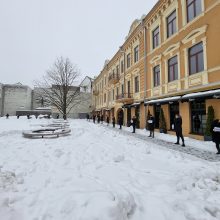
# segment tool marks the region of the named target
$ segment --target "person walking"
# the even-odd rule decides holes
[[[87,112],[86,118],[88,122],[89,120],[89,114]]]
[[[174,129],[176,133],[177,138],[177,142],[175,144],[179,145],[180,144],[179,142],[180,137],[182,141],[182,146],[185,147],[184,138],[182,132],[182,118],[179,113],[176,113],[174,121]]]
[[[106,117],[107,126],[109,126],[109,116]]]
[[[9,118],[9,114],[7,112],[6,117],[7,120]]]
[[[195,132],[198,133],[199,133],[200,126],[201,122],[199,118],[198,114],[196,114],[193,121],[194,123]]]
[[[220,121],[219,119],[215,119],[217,120],[214,120],[211,126],[211,130],[210,131],[212,134],[212,140],[216,145],[217,153],[215,154],[220,154]]]
[[[154,134],[155,120],[153,116],[152,115],[151,113],[149,116],[149,118],[147,122],[149,131],[150,131],[150,133],[148,137],[150,137],[154,138]]]
[[[93,115],[93,123],[95,124],[96,119],[96,115],[94,113]]]
[[[112,120],[113,128],[115,128],[115,117],[113,116]]]
[[[119,127],[120,125],[119,129],[122,129],[123,121],[123,117],[120,115],[119,115],[118,119]]]
[[[97,119],[98,125],[100,122],[100,115],[98,114]]]
[[[137,120],[135,115],[132,117],[131,124],[133,128],[132,134],[133,133],[135,133],[136,126]]]

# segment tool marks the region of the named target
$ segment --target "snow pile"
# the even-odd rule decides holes
[[[220,219],[220,208],[219,204],[220,194],[220,172],[217,167],[213,169],[209,167],[208,169],[201,168],[197,170],[193,170],[192,172],[188,173],[183,173],[182,177],[177,183],[176,189],[180,194],[183,200],[188,200],[190,203],[183,205],[180,201],[176,204],[176,208],[184,211],[186,218],[190,220],[216,219]]]

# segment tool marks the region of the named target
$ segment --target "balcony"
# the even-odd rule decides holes
[[[97,90],[93,90],[93,94],[94,96],[98,96],[99,95],[99,91]]]
[[[122,94],[121,94],[117,96],[116,97],[116,102],[119,103],[128,104],[132,104],[134,102],[133,95],[130,93],[124,93]]]
[[[108,79],[110,85],[111,84],[115,84],[119,82],[119,74],[114,74],[114,73],[110,75]]]

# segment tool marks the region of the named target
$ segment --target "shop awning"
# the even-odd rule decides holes
[[[135,107],[140,105],[141,103],[140,102],[136,102],[136,103],[131,104],[131,107]]]
[[[220,98],[220,89],[216,89],[218,90],[211,90],[203,92],[199,92],[195,93],[187,94],[183,96],[182,95],[182,100],[187,100],[199,98],[208,97],[216,98]]]
[[[181,96],[175,96],[173,97],[169,97],[161,99],[157,99],[153,100],[145,101],[144,105],[146,106],[146,105],[161,104],[173,102],[177,102],[177,101],[181,100]]]

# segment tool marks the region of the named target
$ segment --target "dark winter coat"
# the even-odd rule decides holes
[[[115,117],[112,118],[112,123],[115,124]]]
[[[216,132],[212,130],[216,127],[220,128],[220,122],[217,120],[213,121],[213,122],[211,126],[212,140],[212,141],[216,143],[220,143],[220,132]]]
[[[153,116],[150,116],[147,122],[148,124],[148,129],[151,131],[153,131],[155,126],[155,120]]]
[[[135,126],[136,128],[137,120],[136,118],[132,118],[131,124],[134,128]]]
[[[182,119],[179,115],[179,117],[174,119],[174,128],[177,133],[182,133]]]
[[[121,117],[119,117],[118,120],[119,125],[123,125],[123,118]]]
[[[106,120],[107,124],[109,124],[109,118],[108,116]]]

